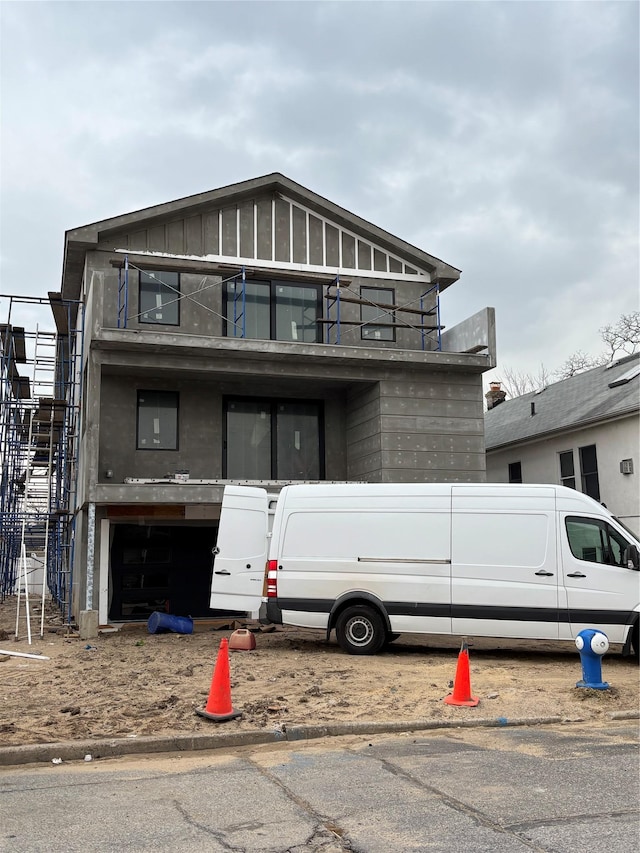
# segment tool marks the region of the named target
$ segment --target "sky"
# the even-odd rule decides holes
[[[64,234],[67,229],[276,171],[459,269],[462,278],[441,296],[441,320],[449,328],[487,305],[496,308],[499,368],[484,377],[484,385],[504,372],[554,371],[576,350],[596,354],[604,349],[598,329],[639,308],[639,2],[516,2],[267,2],[1,2],[0,293],[40,296],[60,288]],[[30,306],[22,306],[21,326],[37,322]],[[0,322],[5,322],[7,299],[0,299]]]

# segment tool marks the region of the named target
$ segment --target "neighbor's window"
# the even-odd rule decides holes
[[[563,486],[575,489],[576,487],[573,450],[559,452],[560,481]]]
[[[596,449],[596,445],[591,445],[579,448],[580,468],[581,472],[582,492],[600,502],[599,482]]]
[[[508,464],[508,479],[509,483],[522,483],[522,475],[521,462],[520,461]]]
[[[140,271],[139,292],[139,322],[169,325],[179,325],[179,310],[180,288],[179,273],[163,271]]]
[[[362,286],[360,292],[363,303],[360,310],[362,323],[367,323],[361,327],[361,339],[366,340],[372,340],[395,341],[395,316],[393,312],[386,311],[384,307],[377,307],[386,305],[393,306],[395,299],[395,290]]]
[[[322,312],[322,301],[321,286],[291,284],[279,281],[248,281],[244,283],[236,280],[227,283],[224,290],[225,301],[226,335],[230,337],[286,341],[321,342],[322,336],[319,320]]]
[[[178,450],[178,393],[166,391],[142,391],[138,392],[137,411],[137,448],[155,450]]]
[[[607,523],[603,521],[577,517],[567,517],[566,522],[567,535],[571,551],[574,557],[581,560],[598,563],[621,566],[627,566],[629,544],[624,537],[620,534]]]
[[[318,480],[324,478],[322,405],[318,402],[241,399],[228,399],[225,404],[226,430],[223,466],[225,479],[243,479]]]

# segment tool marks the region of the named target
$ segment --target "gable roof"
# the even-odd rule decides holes
[[[538,392],[532,392],[499,404],[485,413],[485,445],[488,452],[509,445],[544,437],[548,434],[582,427],[640,411],[640,352],[604,366],[595,368],[550,385]],[[532,405],[536,411],[532,416]]]
[[[363,238],[384,247],[432,275],[443,289],[457,280],[461,274],[459,270],[339,206],[279,173],[273,173],[263,176],[82,226],[66,231],[62,281],[63,298],[73,299],[79,298],[85,252],[118,236],[214,209],[220,209],[239,204],[249,199],[269,195],[276,197],[286,196],[293,201]],[[122,247],[114,244],[113,249]]]

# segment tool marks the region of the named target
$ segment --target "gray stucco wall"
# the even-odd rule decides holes
[[[380,389],[380,383],[376,382],[368,385],[364,388],[349,394],[347,404],[347,445],[348,459],[347,476],[349,480],[380,481],[382,465],[381,450]]]
[[[324,410],[326,479],[346,479],[346,454],[344,436],[344,408],[341,395],[329,394],[320,387],[301,382],[294,385],[275,381],[245,384],[202,377],[194,380],[179,376],[160,378],[146,372],[140,376],[105,374],[102,379],[100,425],[100,445],[97,482],[108,482],[106,470],[114,472],[110,482],[121,482],[126,478],[161,478],[180,470],[188,470],[192,479],[222,479],[223,417],[223,399],[228,396],[255,396],[259,388],[260,396],[320,400]],[[165,390],[179,392],[179,450],[136,450],[137,390]]]
[[[348,475],[350,479],[389,482],[430,482],[458,480],[465,482],[482,482],[485,478],[483,411],[481,378],[453,373],[408,373],[397,380],[384,380],[350,398],[348,416]]]
[[[161,478],[180,470],[188,470],[192,479],[218,479],[222,477],[223,399],[227,396],[255,396],[259,386],[260,396],[320,400],[324,408],[326,479],[401,482],[449,480],[476,481],[485,479],[481,382],[460,374],[418,373],[393,381],[354,383],[343,392],[324,390],[320,384],[311,382],[296,383],[265,379],[261,383],[221,381],[215,378],[157,377],[146,371],[137,376],[110,372],[103,375],[100,396],[100,447],[96,482],[107,482],[106,470],[113,472],[112,483],[122,482],[126,478]],[[179,450],[136,450],[136,411],[138,390],[179,391]]]

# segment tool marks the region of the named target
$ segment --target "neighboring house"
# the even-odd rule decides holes
[[[73,611],[98,610],[100,624],[144,618],[157,609],[199,617],[208,615],[211,563],[224,485],[229,482],[268,485],[275,493],[284,483],[318,481],[412,482],[446,480],[485,481],[482,374],[495,365],[494,309],[486,309],[450,330],[440,327],[440,294],[458,280],[460,271],[278,174],[273,174],[81,227],[66,233],[62,286],[62,304],[81,302],[77,321],[82,367],[74,394],[80,410],[73,568]]]
[[[486,395],[489,407],[485,415],[485,435],[487,458],[487,481],[493,482],[554,483],[569,486],[585,493],[602,503],[636,533],[640,532],[640,493],[638,479],[640,440],[640,352],[549,385],[541,390],[507,401],[497,382]]]

